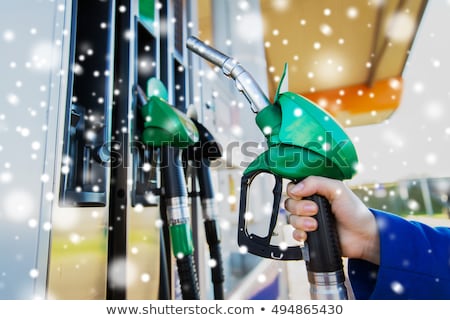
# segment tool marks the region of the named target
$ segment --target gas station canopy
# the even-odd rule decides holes
[[[354,126],[378,123],[390,117],[400,104],[402,95],[403,79],[402,75],[419,25],[427,4],[427,0],[338,0],[299,0],[261,0],[260,3],[269,88],[269,95],[273,97],[285,63],[289,65],[289,90],[303,95],[317,103],[333,115],[343,126]],[[247,1],[241,1],[241,5],[245,8]]]

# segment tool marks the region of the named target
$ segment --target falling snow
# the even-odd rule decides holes
[[[361,161],[355,165],[359,181],[390,181],[414,175],[450,175],[448,168],[441,166],[449,161],[448,154],[441,150],[447,149],[450,133],[448,123],[448,89],[440,82],[448,72],[446,58],[448,50],[437,50],[431,45],[424,57],[415,56],[415,46],[404,77],[412,76],[403,84],[396,80],[389,82],[391,88],[404,91],[404,104],[393,116],[391,121],[368,128],[351,128]],[[15,184],[24,168],[14,167],[15,161],[13,157],[0,169],[0,186],[5,186],[6,193],[0,196],[0,218],[15,224],[23,224],[32,231],[41,228],[45,231],[55,228],[59,231],[71,231],[68,241],[73,245],[80,245],[84,239],[83,235],[72,231],[82,223],[79,216],[68,210],[64,217],[56,214],[51,222],[40,222],[36,217],[36,210],[40,205],[33,193],[23,188],[16,188]],[[57,66],[58,59],[54,59],[62,45],[61,41],[51,42],[38,39],[45,31],[39,25],[26,26],[26,37],[34,40],[26,54],[4,62],[8,72],[16,72],[22,69],[41,74],[45,74]],[[49,127],[43,122],[37,127],[29,124],[28,119],[13,120],[10,113],[0,115],[0,132],[12,131],[27,153],[25,157],[29,164],[43,156],[46,149],[46,140],[42,138]],[[40,84],[30,89],[28,78],[13,79],[12,83],[0,98],[9,110],[27,109],[27,117],[40,120],[51,104],[41,98],[31,103],[22,91],[32,89],[46,96],[52,93],[52,84]],[[328,18],[342,14],[325,7],[321,13],[323,21],[318,24],[321,37],[308,44],[319,55],[326,49],[324,39],[331,39],[341,47],[350,43],[350,39],[340,34],[338,28],[330,23]],[[391,42],[400,43],[410,41],[415,31],[414,21],[406,11],[389,17],[385,32]],[[148,272],[139,272],[134,264],[123,260],[118,260],[109,265],[110,279],[118,288],[127,286],[123,276],[125,269],[129,280],[149,283],[153,279]],[[247,31],[240,35],[245,41],[256,41],[260,34],[255,26],[261,26],[261,18],[251,13],[251,4],[247,1],[239,1],[240,14],[235,17],[235,25]],[[327,58],[322,60],[318,59],[314,62],[324,68],[311,68],[304,75],[305,79],[317,80],[332,72],[344,74],[350,70],[350,66],[337,59]],[[52,188],[55,178],[52,172],[45,173],[41,171],[36,176],[35,182],[46,188],[41,197],[49,203],[56,202],[58,195]],[[16,45],[24,35],[11,26],[1,31],[1,42],[6,46]],[[278,44],[267,42],[263,45],[269,49],[281,44],[285,48],[292,46],[293,41],[280,31],[281,27],[272,30],[272,35],[277,37]],[[96,53],[91,49],[87,49],[70,68],[77,76],[85,73],[82,63]],[[215,199],[217,203],[229,206],[238,202],[236,195],[229,195],[226,189],[216,192]],[[230,133],[237,139],[244,138],[246,129],[239,125],[223,126],[216,130],[220,133]],[[363,18],[360,7],[350,6],[343,11],[348,20],[357,21]],[[291,0],[279,0],[270,2],[273,9],[282,12],[290,9]],[[271,205],[262,204],[262,210],[258,213],[246,212],[245,219],[252,222],[257,214],[271,214]],[[56,170],[65,175],[71,174],[71,159],[66,158]],[[391,290],[400,296],[405,293],[405,286],[397,280],[390,284]],[[141,60],[138,67],[142,71],[154,70],[156,61]],[[412,198],[405,203],[412,213],[421,209],[421,204]],[[431,44],[439,39],[440,28],[427,33]],[[235,224],[225,220],[219,224],[223,231],[234,230]],[[307,28],[314,24],[309,19],[296,20],[297,27]],[[287,58],[301,64],[304,58],[300,52],[295,52]],[[276,83],[281,79],[276,73],[281,71],[270,65],[268,69]],[[3,142],[0,146],[0,155],[11,154],[10,146]],[[85,138],[90,141],[96,141],[96,132],[86,129]],[[89,214],[92,219],[104,218],[103,211],[94,210]],[[94,70],[91,76],[98,78],[109,75],[108,71]],[[38,269],[30,269],[28,276],[34,280],[40,276]],[[150,203],[157,201],[157,195],[148,192],[145,199]],[[134,213],[142,213],[145,209],[141,203],[133,207]],[[418,74],[412,73],[417,64],[423,64],[424,68]],[[258,283],[266,283],[267,277],[261,273],[257,278]],[[203,76],[211,82],[216,73],[211,71]],[[383,0],[373,0],[368,3],[374,6],[382,6]],[[161,219],[156,219],[154,226],[159,229],[165,224]],[[141,252],[138,247],[130,247],[131,255],[137,255]],[[214,99],[224,98],[222,92],[216,91],[212,93]],[[233,101],[236,111],[245,108],[244,104]],[[225,39],[225,45],[231,49],[235,42],[231,39]],[[300,117],[304,112],[300,109],[294,109],[294,117]],[[380,111],[372,110],[369,115],[374,118],[380,116]],[[217,264],[216,260],[210,259],[207,266],[214,268]],[[126,31],[125,38],[134,39],[133,31]],[[151,169],[150,163],[144,163],[143,170],[148,173]],[[377,194],[368,192],[364,199],[368,201]],[[119,6],[119,13],[126,13],[129,9],[125,6]],[[369,71],[373,66],[373,61],[366,61],[365,66]],[[61,4],[56,7],[60,13],[67,9]],[[328,151],[332,146],[323,142],[323,150]],[[240,247],[239,252],[245,255],[248,251],[246,247]],[[287,244],[281,241],[279,249],[286,250]],[[102,29],[109,27],[105,21],[98,25]],[[100,186],[94,185],[91,191],[100,192]],[[195,22],[188,22],[188,29],[196,27]],[[105,103],[104,97],[98,97],[97,104]],[[352,125],[352,119],[345,119],[343,124]],[[324,107],[331,102],[323,100],[319,104]],[[271,134],[271,127],[263,130],[266,135]],[[433,72],[434,80],[427,77],[428,72]],[[410,261],[404,260],[402,266],[410,266]],[[397,195],[385,191],[384,197]],[[116,88],[113,95],[120,96],[120,91]],[[340,106],[344,98],[342,93],[342,98],[335,103]],[[68,70],[61,70],[59,75],[64,76]],[[69,30],[63,30],[64,37],[69,35]],[[368,96],[369,92],[361,92],[360,96]],[[203,101],[201,97],[195,97],[197,102]],[[122,132],[127,132],[128,128],[123,126]],[[316,88],[311,86],[310,91],[315,92]],[[78,185],[77,193],[83,189]],[[16,236],[18,242],[22,237]],[[384,226],[381,220],[380,227]]]
[[[405,289],[403,285],[399,282],[397,281],[393,281],[390,286],[393,292],[394,292],[399,295],[402,295],[404,293]]]

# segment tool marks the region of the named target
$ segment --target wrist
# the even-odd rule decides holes
[[[371,214],[371,221],[367,225],[367,232],[366,236],[367,236],[365,243],[364,249],[362,253],[362,259],[378,265],[380,264],[380,243],[379,232],[377,224],[375,217]]]

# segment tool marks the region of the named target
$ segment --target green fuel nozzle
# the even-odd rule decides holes
[[[286,66],[273,103],[268,99],[252,77],[236,60],[207,45],[195,37],[188,37],[187,46],[193,52],[222,69],[223,73],[235,81],[237,89],[243,93],[252,106],[252,110],[256,113],[256,123],[267,140],[268,149],[259,155],[245,170],[241,182],[241,190],[238,229],[238,244],[246,248],[248,252],[262,257],[281,260],[306,260],[311,297],[315,299],[347,299],[347,293],[344,283],[344,276],[341,251],[333,213],[327,199],[317,194],[308,197],[319,206],[319,212],[316,216],[319,226],[317,230],[309,233],[305,247],[297,246],[282,247],[270,243],[277,221],[282,193],[282,182],[284,178],[297,182],[311,175],[322,176],[342,180],[351,178],[356,172],[355,168],[358,160],[355,148],[341,126],[327,113],[311,101],[293,92],[280,93],[280,88],[286,73]],[[246,218],[248,191],[253,180],[260,173],[270,173],[275,177],[274,200],[268,231],[264,237],[248,232],[248,222]]]
[[[342,180],[351,178],[356,172],[355,168],[358,161],[356,151],[351,141],[342,128],[329,114],[309,100],[300,95],[290,92],[279,93],[279,89],[285,76],[287,66],[286,66],[275,98],[275,102],[259,112],[256,117],[256,122],[266,138],[268,145],[268,150],[262,154],[246,169],[246,173],[259,170],[267,171],[295,181],[299,181],[308,176],[314,175],[327,177]]]
[[[142,136],[142,141],[147,144],[154,146],[154,147],[169,146],[181,148],[185,148],[190,146],[197,142],[199,138],[198,131],[194,123],[185,115],[167,102],[167,91],[163,84],[155,78],[150,78],[147,84],[147,94],[143,93],[142,89],[138,87],[137,91],[138,99],[142,102],[141,113],[144,123],[144,128]]]

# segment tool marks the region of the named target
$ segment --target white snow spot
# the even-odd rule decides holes
[[[151,280],[151,278],[150,274],[146,273],[142,273],[144,274],[141,274],[140,279],[142,282],[147,283]]]
[[[215,199],[217,202],[221,202],[224,200],[224,196],[223,193],[218,192],[217,194],[216,192]]]
[[[404,140],[397,132],[388,129],[383,131],[382,136],[383,139],[388,145],[389,146],[400,148],[404,146]]]
[[[244,254],[248,253],[248,250],[247,246],[240,246],[239,248],[239,252],[242,254]]]
[[[39,150],[40,148],[40,143],[38,141],[34,141],[33,143],[32,141],[31,148],[34,150]]]
[[[99,211],[95,210],[94,209],[91,213],[91,217],[94,219],[100,218],[99,217],[100,215]]]
[[[148,192],[145,196],[146,201],[149,203],[154,203],[158,202],[158,197],[152,192]]]
[[[331,9],[327,8],[326,7],[323,11],[323,14],[326,16],[330,16],[331,14]]]
[[[246,221],[250,221],[253,220],[254,216],[252,212],[247,211],[246,213],[245,211],[244,218]]]
[[[157,219],[155,222],[155,227],[159,229],[163,226],[164,223],[162,219]]]
[[[47,41],[43,41],[36,44],[31,50],[30,54],[32,63],[31,66],[33,70],[45,72],[56,66],[59,60],[54,57],[57,57],[56,52],[59,49],[51,43],[53,42]]]
[[[424,84],[421,82],[417,82],[415,83],[414,83],[413,87],[413,91],[418,94],[423,93],[424,91]]]
[[[401,85],[401,82],[397,79],[394,78],[394,79],[389,80],[389,85],[392,89],[396,90],[400,89]]]
[[[184,257],[184,253],[182,252],[178,252],[176,255],[177,259],[183,259]]]
[[[34,279],[38,277],[39,275],[39,271],[36,269],[31,269],[29,272],[29,276]]]
[[[127,287],[127,282],[131,283],[135,281],[137,277],[136,267],[129,260],[128,264],[126,259],[119,258],[115,260],[109,265],[109,269],[108,278],[111,283],[114,287],[123,288]]]
[[[385,0],[370,0],[369,3],[369,5],[373,5],[377,7],[379,7],[383,5],[384,5]]]
[[[208,266],[211,268],[213,268],[217,266],[217,261],[214,259],[210,259],[208,262]]]
[[[245,32],[240,32],[239,35],[242,39],[249,41],[253,41],[258,40],[263,36],[261,30],[263,30],[262,21],[260,15],[255,13],[249,13],[242,16],[242,20],[238,21],[238,25],[239,30],[245,30]]]
[[[75,62],[72,66],[72,70],[74,74],[78,75],[82,75],[84,73],[84,69],[83,68],[80,64],[76,63]]]
[[[0,173],[0,183],[6,184],[7,183],[11,182],[13,178],[13,177],[12,173],[8,171],[3,171],[5,172]]]
[[[230,230],[231,226],[231,225],[230,221],[226,220],[222,220],[221,222],[220,220],[220,228],[223,230]]]
[[[3,33],[3,38],[5,42],[10,42],[14,41],[15,37],[15,35],[14,31],[10,30],[5,30]]]
[[[67,165],[65,165],[61,167],[61,173],[64,174],[64,175],[69,173],[70,171],[70,167]]]
[[[144,170],[142,171],[149,172],[151,168],[151,167],[150,163],[146,162],[145,164],[144,162],[142,169]]]
[[[322,149],[325,151],[329,151],[331,148],[331,144],[327,142],[322,144]]]
[[[425,162],[429,165],[435,165],[437,163],[438,159],[437,155],[436,154],[431,152],[432,153],[428,153],[425,157]]]
[[[263,128],[263,131],[264,135],[270,135],[272,132],[272,128],[269,126],[267,126]]]
[[[80,215],[79,212],[69,210],[64,212],[64,214],[57,214],[53,216],[53,228],[57,229],[58,230],[68,230],[72,229],[78,224],[80,219]]]
[[[28,220],[28,226],[32,229],[36,228],[38,224],[38,221],[35,219],[32,219]]]
[[[325,35],[326,36],[331,36],[333,32],[333,30],[330,25],[326,24],[322,24],[321,23],[320,28],[321,33]]]
[[[271,5],[273,9],[281,12],[284,11],[288,10],[290,6],[291,2],[291,0],[274,0],[276,1],[271,1]]]
[[[46,193],[45,197],[47,201],[53,201],[54,197],[54,194],[51,192],[47,192],[49,193]]]
[[[69,235],[69,239],[72,244],[77,244],[81,242],[81,240],[82,240],[80,235],[76,233],[72,233]]]
[[[135,205],[134,210],[135,212],[140,213],[144,211],[144,206],[141,204],[139,203]]]
[[[259,274],[261,275],[258,275],[257,280],[259,283],[264,283],[268,280],[267,279],[266,275],[262,274]]]
[[[426,105],[424,109],[425,115],[428,119],[433,120],[441,120],[445,112],[445,108],[441,102],[439,101],[431,101],[426,104]]]
[[[7,95],[6,99],[10,105],[16,106],[20,103],[20,99],[19,98],[16,94],[11,93]]]
[[[4,194],[3,200],[1,201],[5,218],[11,222],[18,223],[28,221],[31,217],[35,208],[35,204],[33,194],[27,191],[23,190],[12,190]]]
[[[243,132],[242,128],[238,125],[233,125],[231,128],[231,132],[233,135],[237,137],[241,137],[243,133]]]
[[[50,231],[52,228],[52,224],[49,222],[45,222],[42,227],[43,230],[46,231]]]
[[[139,249],[138,248],[133,246],[131,249],[131,253],[134,255],[138,254],[139,253]]]
[[[281,251],[283,251],[287,250],[288,246],[287,242],[283,242],[285,241],[281,242],[280,241],[279,247]]]
[[[19,128],[21,127],[17,128],[20,134],[24,137],[28,137],[30,134],[30,130],[27,128]]]
[[[399,12],[394,14],[388,19],[386,31],[387,36],[393,41],[400,42],[406,42],[410,40],[414,33],[416,25],[414,19],[408,14],[404,12]]]
[[[414,199],[410,199],[407,203],[408,208],[413,211],[417,211],[420,207],[420,204],[415,200]]]
[[[359,10],[355,7],[352,6],[347,9],[346,14],[349,19],[356,19],[359,15]]]
[[[227,199],[227,202],[230,204],[236,204],[237,202],[237,197],[234,195],[229,195]]]
[[[435,58],[433,58],[432,60],[431,58],[431,62],[433,66],[433,67],[438,68],[439,68],[441,64],[440,62],[441,61]]]
[[[397,281],[393,281],[390,286],[392,291],[399,295],[403,294],[405,290],[403,285],[399,282]]]
[[[382,218],[378,218],[377,220],[377,224],[380,231],[381,231],[385,230],[388,226],[388,223],[386,219]]]
[[[245,11],[249,9],[250,7],[250,3],[249,5],[248,1],[244,0],[240,0],[242,1],[239,1],[238,6],[241,10]]]

